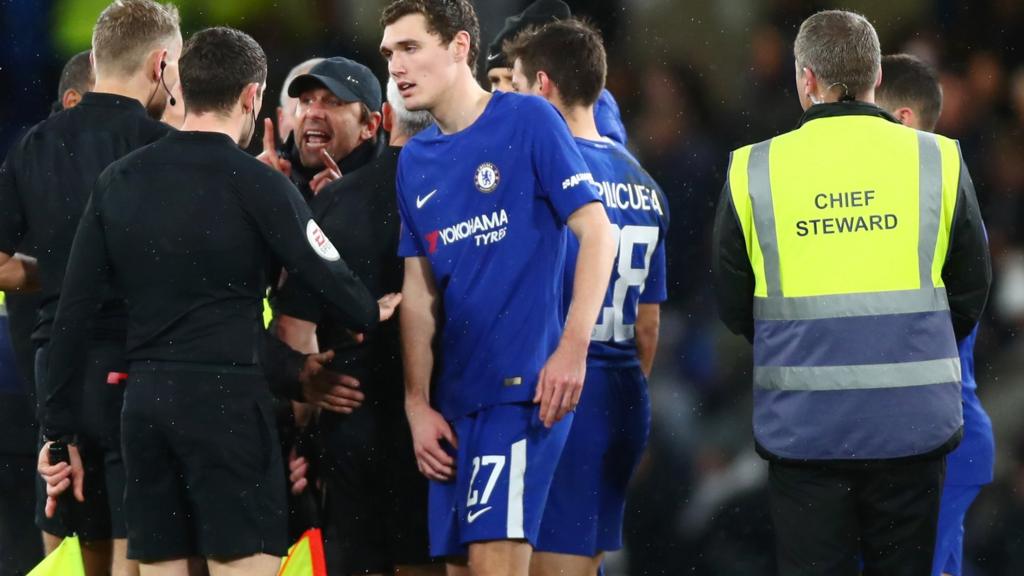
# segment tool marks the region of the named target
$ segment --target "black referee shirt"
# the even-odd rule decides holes
[[[110,278],[126,298],[128,318],[126,357],[130,361],[158,360],[213,365],[258,365],[257,349],[262,337],[262,299],[276,261],[282,262],[290,274],[336,308],[341,321],[350,329],[364,331],[378,323],[379,309],[375,299],[352,273],[313,220],[308,206],[287,178],[245,153],[226,135],[210,132],[177,132],[112,164],[99,178],[75,238],[51,345],[50,380],[43,425],[48,437],[76,431],[73,409],[81,386],[74,376],[98,297],[92,287]]]
[[[31,243],[31,255],[38,259],[42,299],[33,339],[49,339],[75,229],[97,178],[110,163],[143,146],[155,141],[171,131],[168,126],[150,118],[140,102],[132,98],[105,93],[89,92],[78,106],[53,115],[33,127],[9,153],[0,171],[0,251],[12,256],[27,240]],[[119,340],[124,338],[124,303],[106,288],[96,288],[104,294],[100,299],[101,311],[92,336],[99,339]]]
[[[400,222],[396,202],[395,180],[400,147],[387,147],[372,163],[326,186],[310,203],[317,220],[338,248],[343,258],[375,296],[401,291],[403,272],[402,260],[397,255]],[[363,345],[354,345],[343,324],[337,321],[326,302],[298,282],[287,281],[275,302],[275,308],[279,313],[316,323],[321,350],[334,349],[337,354],[331,368],[366,382],[401,383],[400,345],[397,322],[383,324],[367,335]],[[367,388],[363,392],[379,398],[378,391]],[[401,385],[394,387],[401,394]]]

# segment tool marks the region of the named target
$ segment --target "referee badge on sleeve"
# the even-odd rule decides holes
[[[307,238],[310,245],[319,256],[325,260],[330,261],[336,261],[340,260],[340,255],[329,239],[312,218],[307,223],[306,230]]]
[[[478,166],[475,173],[474,182],[478,190],[483,193],[490,193],[495,190],[500,180],[500,174],[496,166],[488,161]]]

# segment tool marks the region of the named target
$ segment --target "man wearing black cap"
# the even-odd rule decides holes
[[[380,126],[381,91],[379,81],[366,66],[343,57],[331,57],[317,64],[308,73],[296,77],[288,86],[288,95],[299,99],[295,111],[295,128],[285,146],[284,155],[274,148],[274,132],[272,120],[266,119],[264,125],[264,150],[259,159],[289,176],[307,199],[312,198],[324,185],[369,163],[378,153],[377,132]]]
[[[325,302],[300,283],[287,282],[277,302],[277,330],[283,340],[307,353],[330,347],[337,353],[331,366],[358,381],[363,397],[360,407],[334,407],[321,403],[319,430],[325,452],[321,470],[326,482],[329,520],[336,530],[336,541],[326,541],[329,564],[337,554],[341,574],[443,574],[444,564],[430,565],[427,537],[427,484],[416,468],[404,406],[400,344],[397,324],[382,325],[358,345],[353,343],[348,333],[327,315]],[[327,185],[310,204],[325,233],[336,242],[340,253],[373,294],[401,291],[403,273],[402,260],[397,257],[399,230],[395,183],[399,152],[406,141],[434,122],[428,111],[408,112],[393,81],[388,86],[388,98],[382,109],[383,128],[389,133],[388,147],[371,163],[353,175]]]
[[[569,6],[563,0],[536,0],[520,13],[506,18],[504,27],[489,45],[486,58],[487,78],[492,91],[512,92],[512,62],[509,62],[504,52],[505,44],[513,40],[527,28],[540,26],[558,20],[565,20],[572,16]],[[595,105],[595,118],[599,133],[623,145],[628,141],[617,102],[607,89],[603,89]]]

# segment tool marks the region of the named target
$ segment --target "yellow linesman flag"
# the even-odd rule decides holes
[[[314,528],[306,531],[298,541],[289,549],[288,556],[283,560],[278,576],[327,576],[326,564],[323,547],[322,535],[320,529]]]
[[[77,536],[72,536],[64,539],[58,547],[39,564],[29,572],[27,576],[85,576],[80,544]]]
[[[273,318],[273,312],[269,302],[269,298],[264,296],[263,303],[263,316],[264,328],[268,329]]]

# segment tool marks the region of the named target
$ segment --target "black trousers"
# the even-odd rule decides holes
[[[938,519],[941,491],[945,474],[945,457],[923,460],[880,461],[860,463],[849,462],[820,464],[771,462],[769,483],[771,512],[775,529],[780,576],[857,576],[929,576],[931,572]]]

